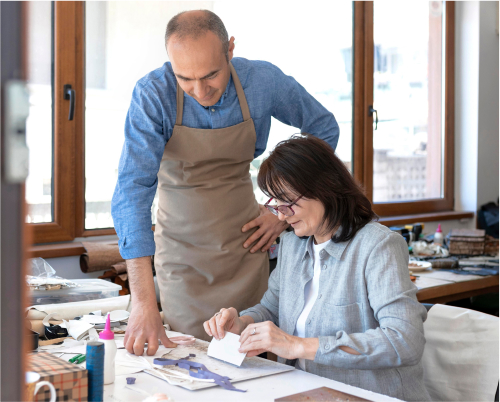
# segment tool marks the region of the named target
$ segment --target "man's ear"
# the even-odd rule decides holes
[[[235,39],[234,36],[232,36],[229,41],[228,54],[228,62],[229,60],[230,62],[233,57],[233,53],[235,46],[235,42],[234,44]]]

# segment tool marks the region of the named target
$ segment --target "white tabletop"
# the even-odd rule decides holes
[[[147,398],[148,394],[163,393],[172,398],[177,402],[192,401],[215,401],[219,402],[228,401],[248,401],[271,402],[278,398],[318,388],[327,387],[373,401],[400,401],[397,399],[371,392],[299,370],[292,371],[251,380],[237,382],[232,385],[239,389],[247,389],[245,393],[229,391],[217,386],[213,388],[191,391],[168,383],[143,372],[125,376],[117,376],[114,383],[104,387],[104,401],[141,401]],[[126,385],[126,377],[136,377],[135,385]]]
[[[243,381],[239,381],[232,383],[236,388],[247,390],[246,392],[229,391],[219,386],[191,391],[176,385],[172,385],[159,378],[143,372],[116,376],[114,384],[104,385],[104,401],[141,401],[156,393],[161,393],[165,394],[176,402],[193,401],[215,401],[219,402],[230,401],[249,401],[270,402],[279,398],[322,387],[327,387],[372,401],[381,402],[396,402],[400,400],[335,381],[296,369],[295,370]],[[77,353],[84,353],[84,345],[79,345],[74,347],[67,348],[54,346],[48,346],[46,352],[60,354],[62,359],[68,360]],[[127,385],[126,378],[135,376],[136,380],[134,385]],[[117,344],[123,345],[123,335],[115,335]],[[83,368],[86,363],[80,364]]]
[[[291,371],[233,383],[236,388],[247,390],[247,392],[228,391],[219,386],[191,391],[176,385],[172,385],[164,380],[143,372],[132,374],[116,376],[114,384],[104,385],[104,401],[141,401],[156,393],[166,394],[176,402],[193,401],[215,401],[219,402],[230,401],[249,401],[270,402],[279,398],[322,387],[326,387],[357,396],[371,401],[382,402],[396,402],[400,400],[335,381],[296,369]],[[68,360],[77,353],[83,353],[82,345],[67,349],[60,347],[50,347],[46,352],[60,354],[62,349],[66,352],[60,358]],[[127,385],[126,378],[135,376],[136,380],[134,385]],[[117,334],[117,342],[122,341],[121,336]],[[86,363],[81,364],[83,368]]]

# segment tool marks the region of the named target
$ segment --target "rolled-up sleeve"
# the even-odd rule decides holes
[[[166,141],[163,131],[162,112],[158,97],[153,88],[146,88],[138,83],[133,92],[131,104],[127,114],[125,125],[125,139],[120,159],[118,171],[118,178],[112,200],[111,210],[115,228],[119,238],[119,247],[121,255],[124,259],[129,259],[153,255],[155,251],[154,234],[152,230],[151,209],[157,186],[157,176]]]
[[[365,271],[365,277],[368,294],[369,303],[380,326],[362,333],[347,333],[341,330],[336,332],[335,336],[320,336],[318,350],[314,362],[346,369],[380,369],[415,365],[421,360],[425,343],[423,324],[427,316],[426,310],[416,299],[417,288],[411,283],[408,273],[408,255],[406,242],[399,234],[391,233],[373,249],[368,259]],[[361,355],[353,355],[341,350],[339,346],[347,346],[357,351]]]
[[[329,111],[301,86],[293,77],[285,75],[279,68],[275,67],[274,76],[275,89],[274,90],[274,106],[272,115],[281,122],[300,129],[302,133],[307,133],[315,136],[329,143],[334,150],[336,149],[339,137],[339,126],[333,114]]]

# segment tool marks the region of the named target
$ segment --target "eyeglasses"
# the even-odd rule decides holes
[[[294,202],[290,203],[292,204],[275,206],[269,204],[274,198],[272,197],[268,200],[264,206],[271,212],[275,215],[278,215],[278,212],[286,216],[293,216],[295,213],[292,208],[292,206],[296,204],[302,197],[303,196],[299,196]]]

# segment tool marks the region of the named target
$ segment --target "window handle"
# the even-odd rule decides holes
[[[369,115],[369,116],[373,116],[373,113],[375,113],[375,119],[376,117],[375,124],[375,129],[373,130],[377,130],[378,124],[378,112],[373,107],[373,105],[370,105],[368,109]]]
[[[72,89],[71,85],[67,84],[65,85],[64,86],[64,99],[70,101],[69,113],[68,120],[72,121],[74,117],[75,105],[75,93],[74,89]]]

